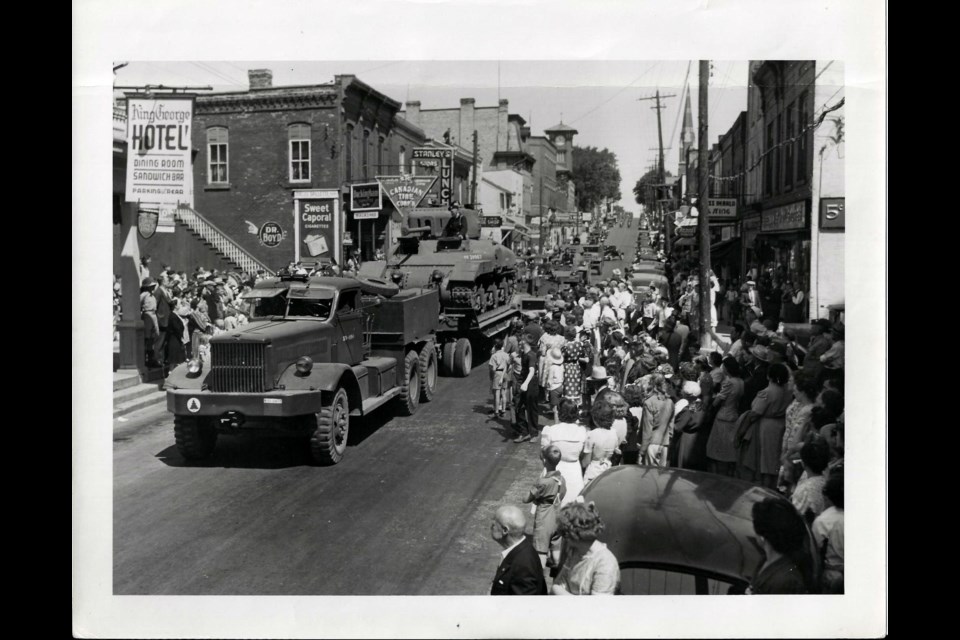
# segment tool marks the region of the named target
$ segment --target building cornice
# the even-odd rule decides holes
[[[252,112],[308,109],[315,108],[329,108],[335,106],[338,101],[339,93],[334,85],[321,87],[285,87],[281,89],[262,90],[238,93],[211,94],[197,97],[195,105],[196,115],[215,113]]]

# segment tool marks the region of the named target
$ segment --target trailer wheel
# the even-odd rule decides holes
[[[456,342],[448,342],[443,344],[442,351],[441,374],[445,376],[454,376],[454,366]]]
[[[419,368],[420,356],[416,351],[412,350],[405,357],[403,369],[403,377],[398,381],[401,391],[397,398],[398,410],[401,415],[409,416],[414,414],[419,404],[420,394],[420,366]]]
[[[315,461],[321,465],[327,466],[337,464],[342,458],[346,449],[349,430],[349,401],[346,389],[338,388],[330,405],[322,408],[320,412],[315,414],[316,428],[310,440],[311,453]]]
[[[455,351],[453,360],[454,366],[454,376],[459,377],[465,377],[469,375],[472,369],[472,346],[467,338],[459,338],[455,344]]]
[[[209,457],[214,450],[218,435],[212,419],[208,418],[176,415],[174,419],[174,428],[176,445],[183,458],[187,460],[199,460]]]
[[[428,402],[432,400],[436,390],[437,380],[437,357],[435,347],[433,342],[427,342],[421,350],[419,358],[420,386],[421,397],[422,401]]]

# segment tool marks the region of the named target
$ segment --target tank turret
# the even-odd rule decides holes
[[[416,287],[435,287],[439,289],[442,309],[446,312],[484,314],[501,307],[508,307],[514,293],[517,274],[515,253],[492,239],[482,238],[479,213],[470,209],[447,209],[440,207],[415,208],[404,216],[401,227],[401,236],[387,260],[367,262],[362,265],[359,275],[394,282],[403,288]]]

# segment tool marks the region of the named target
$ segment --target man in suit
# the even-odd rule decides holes
[[[529,538],[524,535],[526,519],[522,509],[512,505],[503,505],[496,510],[491,526],[491,536],[503,549],[497,571],[492,584],[490,595],[547,595],[547,589],[541,562],[538,554]]]

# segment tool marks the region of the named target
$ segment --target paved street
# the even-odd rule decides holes
[[[435,400],[422,405],[414,417],[395,417],[388,407],[363,421],[353,421],[348,452],[341,464],[323,469],[309,465],[306,442],[266,436],[220,437],[214,456],[204,463],[186,465],[174,446],[172,416],[161,407],[115,423],[114,586],[115,594],[381,595],[486,594],[500,548],[489,538],[489,523],[496,507],[505,502],[519,503],[540,471],[536,443],[515,444],[510,441],[508,421],[488,418],[489,386],[487,366],[478,366],[467,379],[440,378]],[[631,256],[638,229],[611,229],[610,239]],[[607,262],[605,276],[622,263]]]

